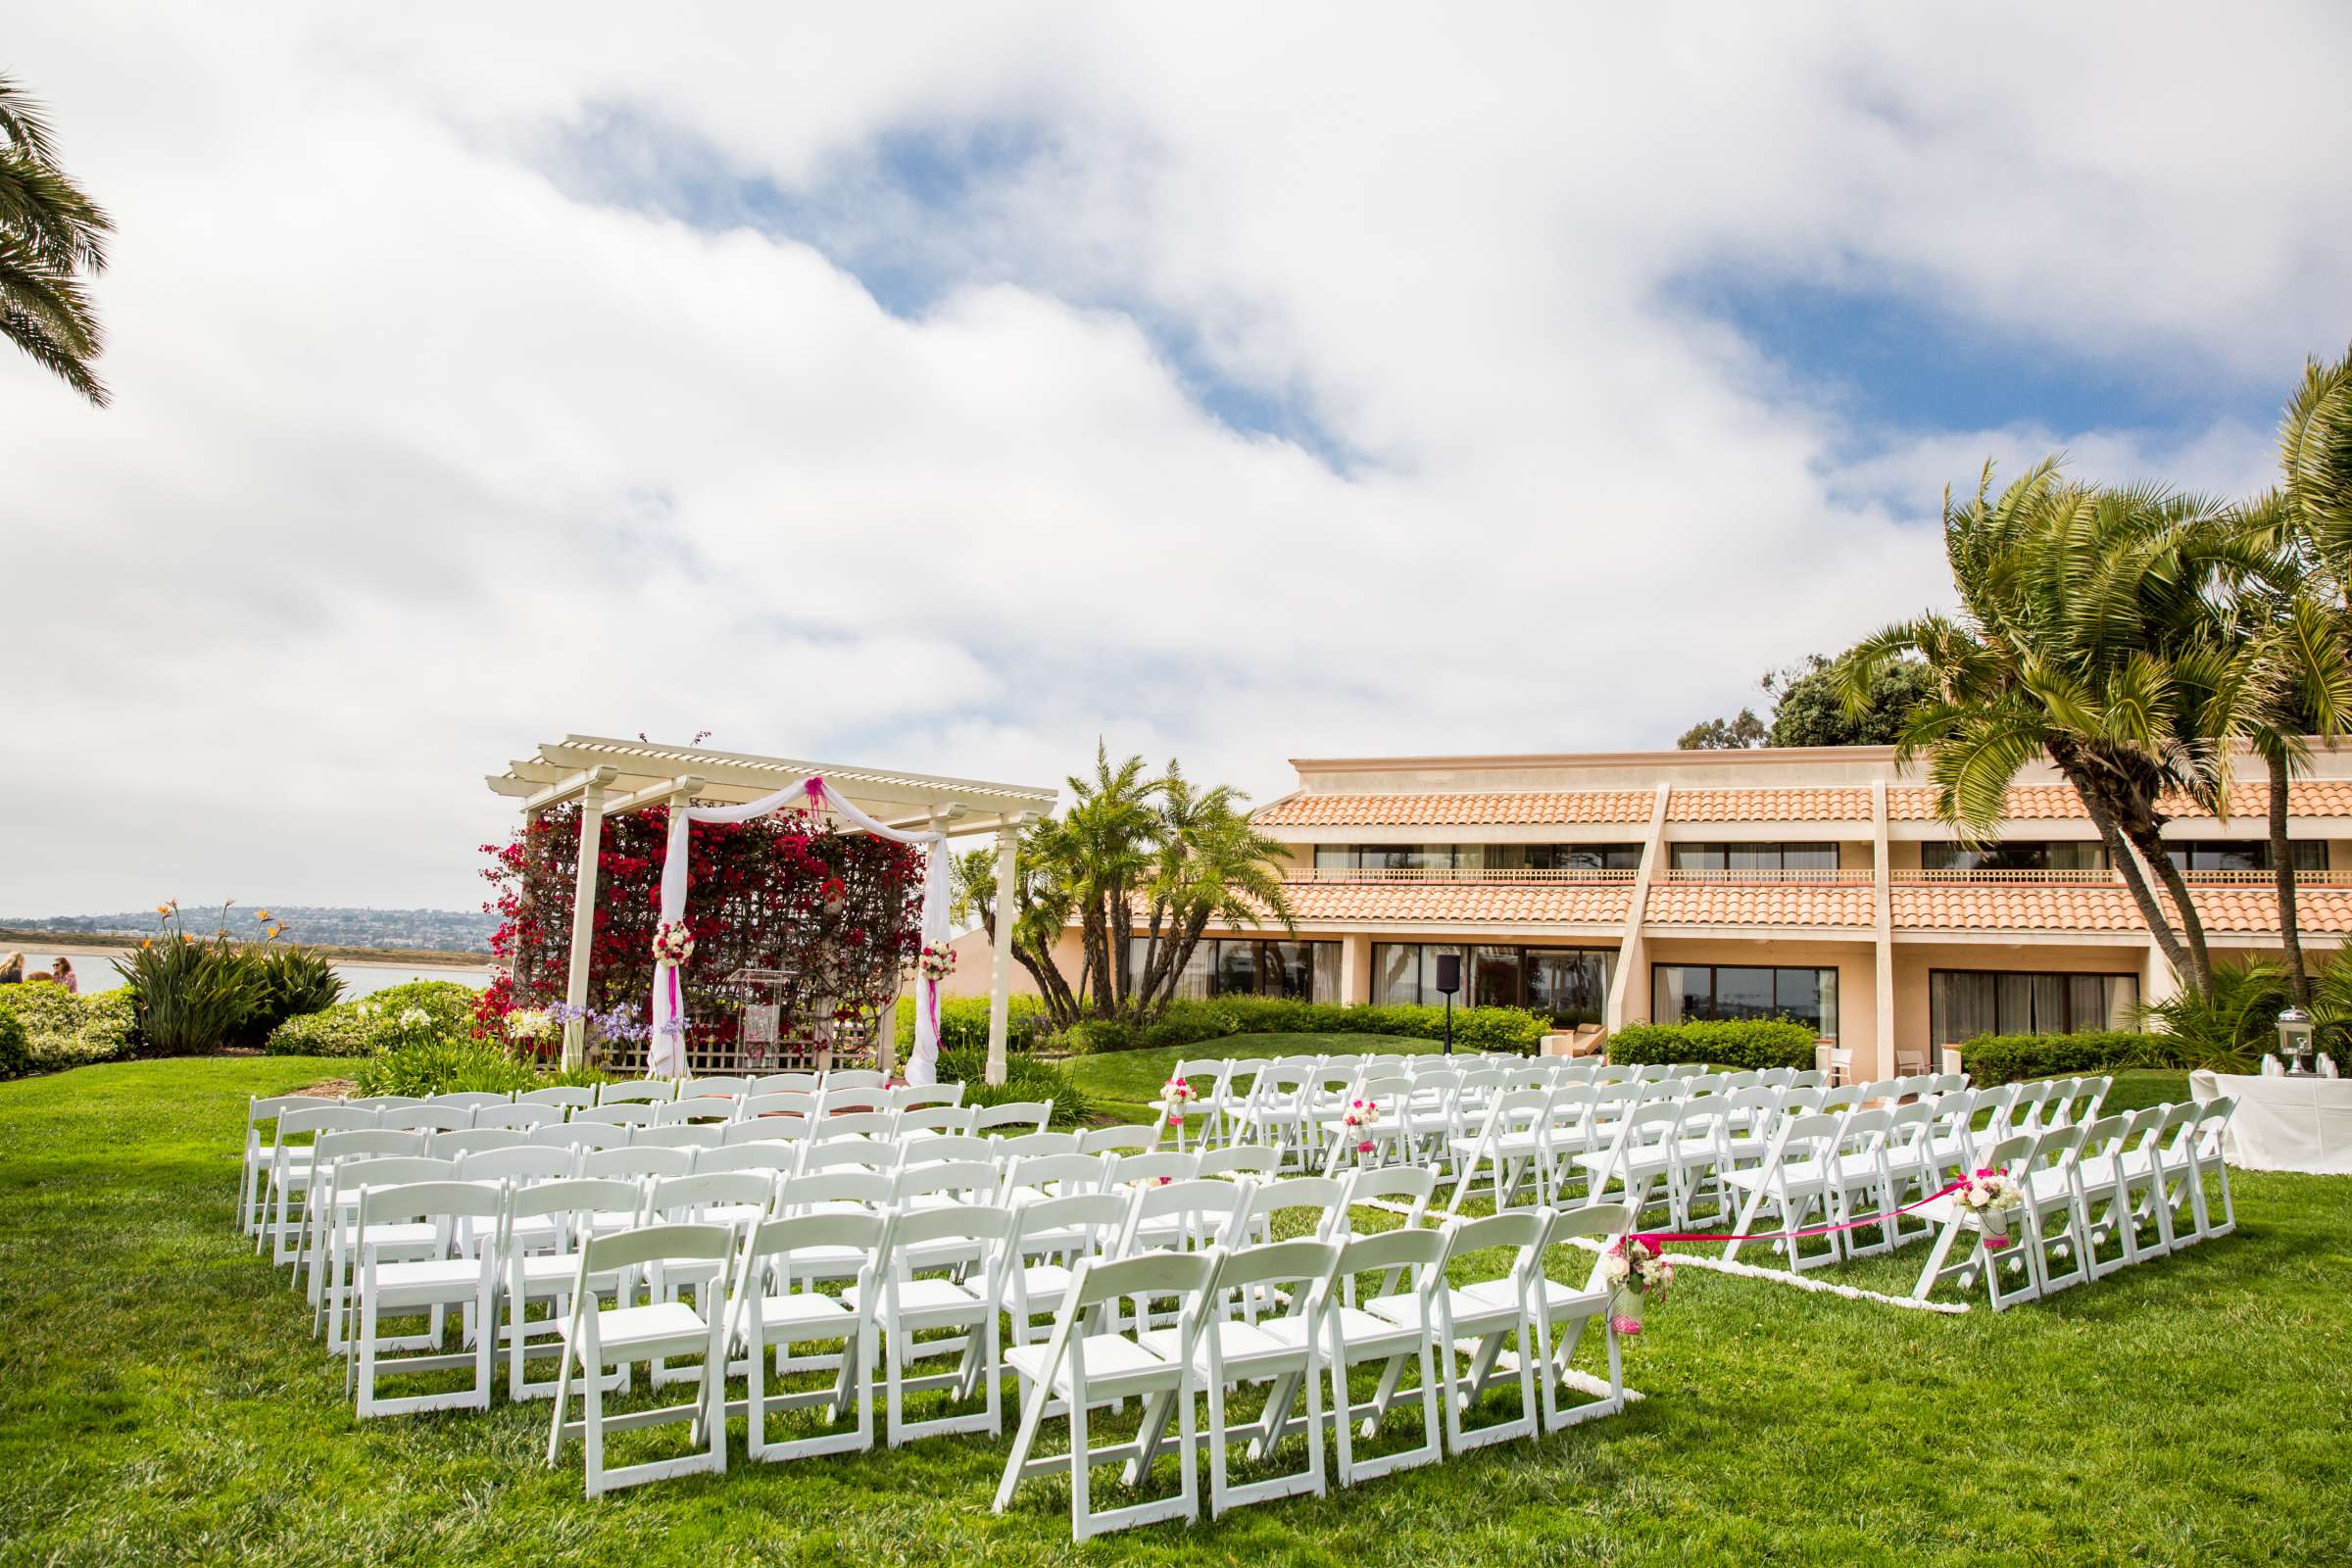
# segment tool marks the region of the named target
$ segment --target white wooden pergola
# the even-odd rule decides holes
[[[575,1008],[586,1004],[598,859],[603,818],[660,804],[680,807],[696,803],[743,804],[817,773],[863,811],[897,829],[933,829],[956,838],[993,832],[997,851],[997,908],[1012,907],[1015,847],[1020,829],[1051,811],[1058,795],[1055,789],[863,768],[662,743],[576,735],[537,746],[535,757],[515,760],[486,781],[494,792],[519,801],[526,826],[542,811],[577,799],[582,818],[565,1000]],[[992,956],[988,1076],[991,1083],[1004,1080],[1012,921],[999,919]],[[584,1046],[581,1024],[566,1027],[565,1061],[576,1065]],[[895,1041],[895,1022],[885,1015],[879,1043],[886,1060]]]

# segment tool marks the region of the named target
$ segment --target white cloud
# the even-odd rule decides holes
[[[1994,6],[1958,20],[1864,9],[1761,14],[1035,9],[809,15],[758,7],[649,32],[637,11],[71,8],[19,21],[11,67],[51,102],[70,162],[122,220],[117,266],[101,283],[118,407],[92,414],[22,363],[0,370],[11,456],[0,532],[16,584],[0,661],[17,678],[0,809],[24,828],[0,881],[0,914],[134,906],[155,895],[442,905],[469,898],[470,846],[506,821],[477,777],[551,733],[714,730],[719,745],[1045,782],[1084,763],[1098,735],[1277,794],[1291,754],[1659,744],[1776,664],[1940,597],[1934,542],[1917,524],[1984,457],[2072,447],[2081,466],[2235,489],[2262,481],[2268,437],[2232,412],[2188,436],[2121,429],[1880,433],[1865,409],[1820,402],[1723,327],[1660,303],[1666,284],[1699,268],[1898,289],[1964,321],[2196,383],[2283,388],[2301,356],[2344,337],[2352,220],[2336,197],[2352,45],[2337,10],[2139,15],[2133,29]],[[1021,126],[1036,157],[992,169],[944,214],[888,185],[886,138]],[[610,193],[720,173],[813,196],[799,231],[700,230]],[[1194,396],[1199,369],[1301,410],[1352,463],[1220,423]],[[924,310],[892,316],[853,274],[900,262],[941,285]],[[1197,367],[1170,365],[1163,330],[1193,343]]]

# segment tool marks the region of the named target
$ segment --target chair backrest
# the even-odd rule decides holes
[[[598,1102],[600,1105],[638,1102],[657,1102],[674,1100],[676,1084],[666,1079],[636,1079],[605,1083],[599,1087]]]
[[[910,1139],[901,1138],[901,1168],[910,1168],[947,1161],[995,1161],[1004,1158],[1004,1152],[997,1141],[959,1133],[950,1132]]]
[[[476,1129],[506,1128],[525,1130],[561,1121],[564,1113],[562,1107],[553,1104],[514,1102],[477,1107],[473,1123]]]
[[[814,1093],[819,1087],[821,1080],[817,1073],[806,1071],[790,1071],[760,1076],[753,1081],[750,1093],[760,1095],[788,1091]]]
[[[385,1155],[422,1155],[426,1134],[410,1130],[362,1127],[336,1131],[322,1131],[318,1135],[313,1151],[314,1168],[321,1171],[342,1159]]]
[[[402,1106],[412,1106],[424,1103],[423,1097],[397,1095],[380,1095],[365,1097],[351,1097],[343,1102],[349,1105],[367,1107],[378,1110]]]
[[[1835,1155],[1844,1123],[1843,1115],[1815,1110],[1784,1118],[1777,1143],[1778,1162],[1782,1164],[1825,1160]]]
[[[1333,1285],[1369,1272],[1385,1279],[1393,1269],[1412,1270],[1411,1293],[1421,1295],[1438,1289],[1444,1281],[1444,1266],[1451,1236],[1445,1228],[1407,1227],[1345,1240],[1333,1277]]]
[[[729,1171],[764,1171],[780,1175],[797,1170],[799,1146],[790,1143],[752,1141],[695,1151],[692,1168],[694,1173]]]
[[[386,1154],[373,1156],[347,1156],[336,1163],[333,1180],[338,1191],[362,1191],[389,1185],[457,1180],[460,1169],[458,1160],[415,1154]]]
[[[579,1174],[585,1178],[608,1177],[643,1179],[663,1176],[683,1176],[691,1170],[693,1151],[655,1147],[629,1147],[587,1151],[581,1154]]]
[[[999,1129],[1028,1128],[1033,1134],[1044,1134],[1052,1113],[1053,1102],[1011,1102],[978,1108],[974,1122],[974,1131],[986,1133]]]
[[[1199,1152],[1193,1174],[1199,1177],[1250,1175],[1271,1177],[1279,1167],[1280,1152],[1268,1145],[1231,1145]]]
[[[836,1170],[859,1170],[895,1173],[902,1153],[899,1146],[858,1140],[839,1140],[826,1143],[810,1143],[802,1149],[799,1170],[805,1175]]]
[[[829,1086],[819,1092],[820,1116],[830,1117],[838,1113],[890,1113],[891,1098],[887,1091],[877,1088],[861,1088],[840,1089]]]
[[[731,1143],[747,1141],[763,1142],[799,1142],[808,1139],[812,1118],[794,1115],[773,1115],[754,1114],[727,1125],[721,1142]]]
[[[653,1103],[640,1100],[623,1100],[574,1110],[571,1119],[571,1124],[592,1123],[630,1126],[654,1124],[658,1113]]]
[[[831,1069],[822,1074],[821,1085],[828,1093],[834,1090],[879,1090],[885,1085],[886,1077],[881,1071],[872,1069]]]
[[[678,1100],[712,1097],[735,1100],[752,1092],[753,1080],[746,1076],[726,1075],[687,1078],[678,1088]]]
[[[305,1136],[380,1127],[380,1111],[375,1108],[330,1103],[323,1105],[289,1109],[279,1114],[276,1143],[281,1144]]]
[[[1146,1152],[1154,1149],[1159,1142],[1161,1130],[1157,1124],[1148,1125],[1120,1125],[1082,1131],[1079,1135],[1079,1150],[1083,1152],[1094,1153],[1113,1152]]]
[[[2083,1133],[2081,1126],[2047,1128],[2037,1135],[2029,1163],[2031,1168],[2062,1167],[2072,1162],[2079,1154]]]
[[[1000,1191],[1007,1193],[1024,1189],[1049,1195],[1049,1201],[1068,1196],[1101,1192],[1109,1170],[1104,1156],[1080,1154],[1072,1152],[1018,1156],[1007,1162]],[[1114,1195],[1124,1204],[1127,1194]]]
[[[2081,1156],[2084,1161],[2121,1156],[2132,1126],[2132,1116],[2123,1113],[2115,1113],[2098,1118],[2083,1125]]]
[[[507,1213],[510,1219],[550,1216],[583,1217],[599,1214],[636,1211],[643,1200],[643,1188],[637,1181],[614,1177],[574,1177],[507,1189]]]
[[[1042,1131],[991,1140],[997,1144],[996,1156],[1027,1158],[1043,1154],[1078,1153],[1080,1150],[1080,1138],[1074,1133]]]
[[[455,1158],[473,1152],[523,1146],[529,1142],[527,1131],[503,1128],[476,1128],[463,1131],[433,1132],[427,1137],[427,1152],[439,1157]]]
[[[1287,1211],[1307,1210],[1313,1217],[1304,1234],[1320,1238],[1347,1231],[1350,1183],[1347,1179],[1316,1176],[1301,1176],[1251,1184],[1247,1199],[1237,1210],[1222,1240],[1227,1247],[1245,1247],[1261,1219],[1271,1223],[1273,1217]]]
[[[1175,1232],[1183,1249],[1194,1250],[1213,1245],[1227,1232],[1236,1213],[1246,1204],[1250,1184],[1208,1180],[1182,1180],[1163,1185],[1146,1185],[1136,1190],[1122,1250],[1133,1250],[1145,1221],[1174,1216],[1181,1221]]]
[[[358,1206],[359,1237],[363,1245],[359,1255],[365,1260],[372,1253],[365,1245],[367,1229],[372,1225],[466,1217],[485,1218],[500,1214],[504,1197],[497,1188],[453,1179],[425,1177],[395,1181],[385,1185],[371,1185],[361,1194]]]
[[[1546,1209],[1509,1210],[1474,1219],[1450,1221],[1445,1266],[1450,1282],[1456,1285],[1498,1277],[1494,1273],[1470,1270],[1465,1276],[1466,1260],[1478,1253],[1496,1249],[1513,1249],[1513,1257],[1505,1273],[1523,1285],[1531,1272],[1533,1262],[1555,1221],[1554,1211]]]
[[[673,1125],[700,1122],[727,1123],[736,1119],[738,1104],[736,1099],[711,1096],[704,1096],[658,1103],[656,1107],[656,1125]]]
[[[1840,1133],[1842,1145],[1849,1151],[1860,1152],[1876,1150],[1884,1145],[1892,1122],[1891,1112],[1886,1107],[1851,1110],[1845,1117]]]
[[[715,1148],[722,1145],[728,1124],[702,1122],[675,1125],[640,1126],[631,1129],[630,1147],[647,1147],[684,1149],[701,1149]]]
[[[520,1147],[479,1151],[459,1157],[458,1174],[463,1180],[530,1183],[566,1179],[576,1173],[578,1153],[575,1150],[525,1144]]]
[[[805,1289],[815,1290],[819,1273],[828,1273],[837,1265],[841,1250],[849,1249],[867,1255],[858,1283],[871,1288],[887,1246],[894,1217],[882,1211],[841,1211],[769,1217],[750,1227],[745,1236],[742,1270],[738,1277],[737,1295],[749,1298],[759,1274],[773,1271],[787,1286],[796,1273],[805,1279]],[[812,1254],[827,1264],[826,1270],[798,1270],[792,1266],[795,1256]],[[757,1311],[757,1304],[746,1299],[745,1311]]]
[[[1218,1251],[1195,1253],[1160,1252],[1106,1261],[1088,1261],[1077,1271],[1060,1315],[1064,1321],[1078,1321],[1093,1306],[1124,1298],[1152,1299],[1170,1296],[1193,1298],[1194,1304],[1180,1314],[1180,1319],[1198,1325],[1209,1284],[1221,1259]],[[1057,1324],[1056,1339],[1062,1334]]]
[[[426,1098],[426,1103],[473,1109],[488,1105],[501,1105],[513,1102],[511,1095],[484,1091],[459,1091],[434,1094]]]
[[[730,1226],[710,1224],[673,1223],[645,1226],[589,1239],[581,1250],[580,1272],[583,1278],[659,1262],[725,1261],[733,1249],[735,1233]],[[581,1311],[582,1300],[574,1300],[573,1311]],[[592,1298],[592,1293],[581,1292],[582,1298]]]
[[[913,1133],[932,1132],[955,1135],[969,1134],[975,1123],[976,1109],[946,1103],[899,1110],[896,1134],[902,1138]]]
[[[811,1137],[819,1143],[848,1138],[889,1139],[895,1133],[896,1113],[888,1110],[863,1110],[844,1113],[819,1115],[811,1124]]]
[[[2194,1106],[2194,1133],[2200,1154],[2206,1157],[2218,1157],[2220,1153],[2220,1139],[2236,1106],[2236,1097],[2224,1094]]]
[[[887,1211],[895,1201],[896,1178],[888,1173],[860,1169],[841,1169],[812,1174],[787,1175],[779,1186],[775,1208],[779,1213],[805,1211],[814,1205],[841,1205],[854,1203]]]
[[[265,1098],[248,1096],[248,1126],[256,1129],[265,1122],[272,1122],[289,1112],[335,1106],[341,1102],[325,1097],[302,1095],[287,1095]]]
[[[1326,1298],[1338,1273],[1344,1249],[1340,1240],[1317,1237],[1294,1239],[1224,1249],[1211,1287],[1212,1302],[1222,1304],[1230,1293],[1239,1293],[1264,1303],[1275,1287],[1290,1286],[1285,1316],[1305,1318]]]
[[[1007,1250],[1008,1260],[1016,1262],[1029,1251],[1073,1252],[1080,1256],[1109,1255],[1124,1231],[1132,1199],[1125,1195],[1092,1192],[1081,1192],[1016,1205],[1014,1227]],[[1029,1245],[1034,1237],[1042,1244],[1034,1248]]]
[[[606,1149],[626,1147],[630,1130],[626,1125],[592,1122],[549,1123],[533,1129],[528,1136],[531,1143],[544,1146],[576,1149]]]
[[[472,1125],[472,1108],[466,1106],[422,1104],[388,1107],[382,1111],[379,1125],[386,1128],[431,1131],[447,1131],[469,1130]]]
[[[540,1104],[564,1108],[587,1107],[596,1103],[596,1093],[594,1088],[586,1086],[556,1086],[542,1089],[518,1093],[514,1102],[519,1104]]]
[[[1104,1184],[1111,1187],[1194,1180],[1197,1176],[1201,1155],[1198,1152],[1182,1152],[1169,1151],[1138,1153],[1113,1153]]]
[[[999,1185],[999,1167],[988,1160],[956,1160],[931,1163],[911,1167],[902,1166],[898,1174],[894,1201],[904,1206],[918,1197],[946,1197],[958,1205],[994,1204]]]
[[[924,1086],[906,1085],[889,1091],[893,1108],[904,1110],[938,1107],[957,1108],[962,1106],[965,1086],[960,1080]]]
[[[1436,1188],[1437,1171],[1429,1166],[1393,1165],[1358,1170],[1348,1177],[1348,1204],[1402,1200],[1409,1210],[1403,1221],[1406,1226],[1420,1226]]]
[[[758,1209],[763,1218],[772,1201],[777,1182],[774,1174],[748,1170],[730,1171],[698,1171],[682,1176],[656,1178],[647,1189],[645,1215],[652,1222],[707,1219],[711,1209],[721,1206],[749,1205]]]
[[[974,1241],[999,1244],[981,1249],[982,1269],[993,1278],[1002,1261],[1001,1247],[1012,1235],[1014,1216],[1010,1207],[984,1203],[971,1203],[947,1207],[899,1212],[892,1228],[891,1256],[895,1272],[903,1277],[912,1272],[918,1249],[943,1241]]]
[[[745,1096],[739,1106],[739,1113],[743,1120],[772,1115],[782,1117],[807,1118],[815,1116],[817,1105],[816,1096],[808,1091],[787,1090],[770,1092],[758,1092]]]

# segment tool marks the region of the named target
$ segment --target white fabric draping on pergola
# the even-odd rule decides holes
[[[921,942],[944,947],[950,934],[950,859],[943,831],[896,829],[874,818],[828,784],[821,775],[812,775],[761,798],[737,806],[692,807],[671,811],[661,888],[660,920],[665,924],[684,919],[690,879],[689,836],[692,822],[745,823],[796,805],[828,808],[863,831],[897,842],[929,847],[920,921]],[[680,1077],[687,1071],[683,995],[676,969],[658,965],[653,989],[648,1076]],[[935,1083],[938,1043],[938,981],[918,974],[913,1050],[906,1066],[906,1081],[919,1086]]]

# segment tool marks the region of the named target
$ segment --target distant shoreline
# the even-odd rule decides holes
[[[477,969],[488,973],[494,961],[487,954],[462,951],[303,945],[331,962],[359,967],[394,968]],[[0,951],[22,950],[29,953],[118,958],[135,951],[138,940],[130,937],[20,929],[0,929]]]

